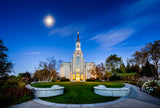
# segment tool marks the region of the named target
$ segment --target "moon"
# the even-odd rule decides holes
[[[53,26],[55,22],[55,20],[53,16],[49,15],[47,15],[44,19],[44,24],[49,27]]]

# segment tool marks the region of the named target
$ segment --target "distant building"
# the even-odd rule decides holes
[[[88,63],[87,61],[86,63],[83,57],[83,54],[81,50],[81,44],[79,40],[79,31],[78,34],[76,45],[75,51],[74,51],[72,60],[70,61],[72,62],[63,62],[60,68],[60,77],[65,77],[69,79],[71,80],[69,81],[85,81],[85,80],[96,76],[93,76],[91,75],[89,70],[94,67],[94,63],[92,62]]]

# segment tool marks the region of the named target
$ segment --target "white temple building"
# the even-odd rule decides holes
[[[94,63],[92,62],[89,63],[84,61],[83,54],[81,48],[81,44],[79,40],[79,33],[78,31],[77,43],[76,41],[76,46],[75,50],[73,54],[73,59],[72,57],[71,62],[63,62],[60,68],[60,77],[63,78],[61,77],[65,77],[69,79],[71,80],[69,81],[85,81],[85,80],[96,76],[92,76],[89,70],[94,67]]]

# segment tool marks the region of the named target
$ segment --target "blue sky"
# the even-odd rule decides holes
[[[160,0],[13,0],[0,0],[0,38],[3,39],[4,43],[9,49],[8,56],[9,54],[10,59],[14,64],[14,70],[16,75],[21,72],[25,72],[28,71],[33,73],[38,67],[40,61],[46,60],[44,58],[54,57],[58,60],[62,60],[65,62],[70,62],[74,52],[75,48],[75,44],[77,36],[77,29],[80,33],[80,40],[84,57],[86,62],[94,62],[97,64],[101,62],[104,62],[107,57],[112,54],[116,54],[122,57],[124,62],[126,62],[126,58],[130,58],[133,53],[138,50],[142,47],[147,43],[155,41],[160,39]],[[55,20],[54,26],[50,27],[45,26],[43,21],[46,15],[52,15]]]

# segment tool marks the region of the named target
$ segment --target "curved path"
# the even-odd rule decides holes
[[[34,100],[36,99],[26,102],[16,105],[11,106],[8,108],[98,108],[96,107],[101,108],[160,108],[160,99],[157,98],[147,94],[141,91],[140,88],[133,85],[130,85],[132,89],[131,92],[130,96],[125,100],[121,102],[117,103],[113,103],[108,105],[101,103],[103,104],[97,104],[83,105],[85,106],[78,104],[80,105],[70,106],[66,104],[64,105],[60,105],[56,104],[58,105],[55,104],[54,106],[46,105],[42,103],[38,102],[38,103]]]

